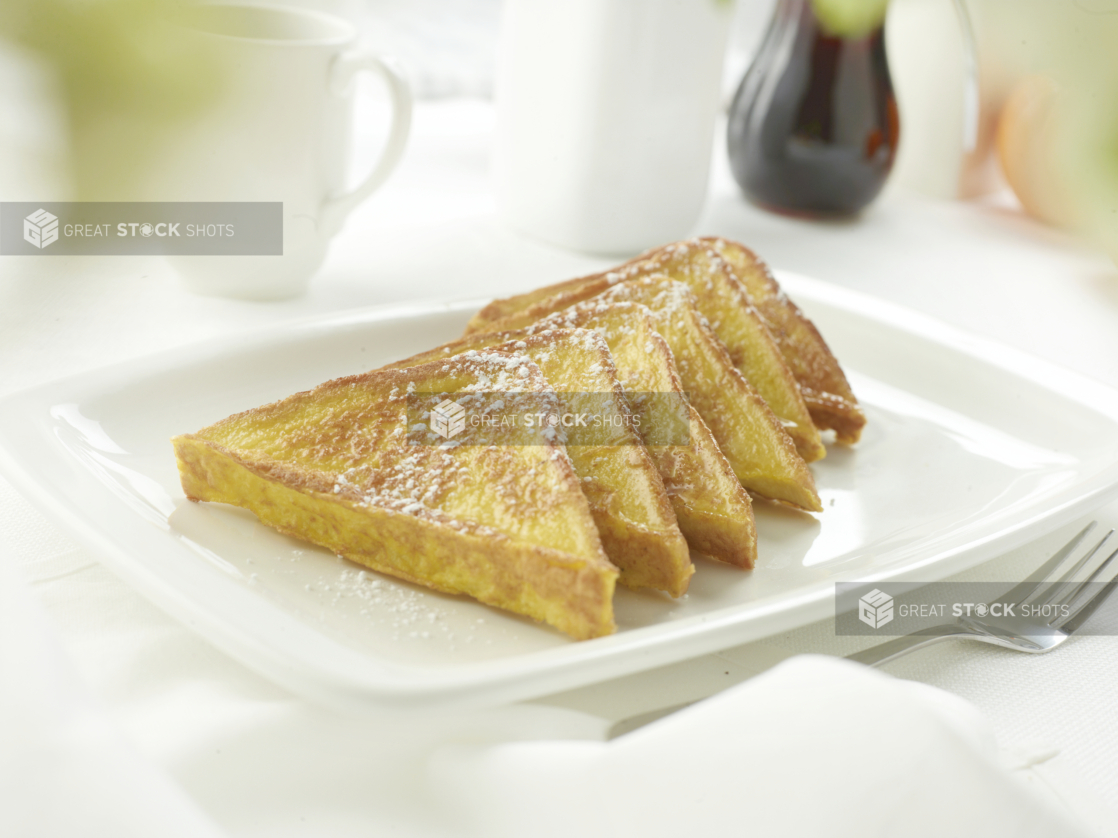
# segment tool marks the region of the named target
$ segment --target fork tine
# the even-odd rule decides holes
[[[1096,527],[1096,522],[1092,521],[1063,547],[1037,569],[1024,581],[1000,597],[1005,602],[1026,602],[1066,559],[1088,533]]]
[[[1057,626],[1066,633],[1071,634],[1078,630],[1097,609],[1111,594],[1118,585],[1118,575],[1114,575],[1102,588],[1089,598],[1072,609],[1069,617]],[[1084,586],[1097,578],[1101,573],[1118,555],[1118,550],[1114,550],[1095,571],[1087,581],[1083,583]]]
[[[1053,588],[1060,588],[1061,590],[1053,593],[1046,603],[1058,604],[1058,606],[1069,606],[1090,583],[1095,581],[1112,557],[1108,555],[1089,577],[1078,583],[1073,579],[1076,574],[1099,550],[1115,530],[1111,530],[1095,547],[1091,552],[1086,555],[1058,582],[1052,585]],[[1058,598],[1057,593],[1061,594]]]
[[[1039,604],[1067,604],[1073,602],[1078,595],[1091,579],[1079,583],[1075,583],[1075,577],[1100,550],[1114,532],[1113,528],[1069,570],[1043,592],[1037,594],[1033,601]]]

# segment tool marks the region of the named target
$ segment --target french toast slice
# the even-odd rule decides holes
[[[689,445],[648,445],[673,505],[679,527],[693,550],[718,560],[745,568],[753,567],[756,557],[756,533],[751,501],[697,410],[688,404]],[[582,328],[598,331],[609,347],[624,391],[629,394],[684,393],[669,345],[656,329],[652,314],[641,303],[619,302],[565,310],[540,320],[528,330],[542,335],[553,329]],[[630,399],[633,410],[641,417],[641,434],[649,434],[645,441],[655,442],[654,431],[677,420],[673,406],[660,399]]]
[[[822,429],[833,429],[839,442],[851,445],[859,440],[866,419],[839,363],[814,325],[782,291],[767,265],[755,253],[739,243],[716,237],[699,239],[710,245],[730,266],[744,286],[751,300],[773,336],[796,380],[815,425]]]
[[[620,283],[595,299],[611,302],[627,301],[645,304],[651,311],[657,331],[664,337],[672,351],[682,384],[743,486],[759,495],[810,511],[822,511],[813,475],[779,420],[767,404],[733,364],[723,344],[712,331],[707,320],[698,311],[695,298],[688,287],[663,275],[654,274],[641,279]]]
[[[281,532],[318,544],[360,564],[443,592],[468,595],[491,605],[541,620],[579,640],[614,632],[612,597],[618,572],[604,554],[592,515],[565,449],[541,428],[510,428],[504,445],[472,444],[476,430],[468,425],[451,443],[436,436],[422,423],[408,424],[408,411],[417,400],[433,407],[440,394],[454,393],[460,402],[492,391],[537,400],[552,395],[542,372],[526,358],[486,351],[409,369],[380,371],[335,380],[269,405],[231,416],[196,433],[173,438],[183,490],[190,500],[221,502],[244,507]]]
[[[700,310],[724,344],[733,362],[781,421],[803,459],[812,462],[825,457],[826,450],[793,375],[773,337],[757,311],[752,305],[744,287],[724,260],[709,245],[696,240],[687,240],[653,250],[609,271],[570,280],[491,303],[476,314],[467,327],[467,332],[490,328],[511,328],[516,322],[514,315],[559,294],[571,304],[590,298],[621,282],[661,272],[687,285],[695,295]]]
[[[620,569],[620,582],[628,587],[658,589],[677,597],[685,593],[694,570],[687,545],[656,465],[631,422],[609,426],[609,444],[572,444],[566,448],[588,502],[607,556]],[[546,334],[507,332],[474,335],[389,365],[385,369],[406,368],[443,359],[470,350],[490,349],[534,360],[562,402],[565,394],[593,402],[590,408],[628,417],[629,411],[609,349],[599,334],[583,330],[553,330]]]
[[[695,297],[686,285],[656,273],[618,283],[594,297],[577,302],[594,286],[589,285],[542,300],[489,326],[518,325],[562,311],[592,310],[600,304],[625,301],[643,304],[650,310],[655,328],[669,344],[684,389],[742,484],[759,495],[810,511],[822,511],[813,476],[775,414],[735,367],[725,349],[697,308]]]

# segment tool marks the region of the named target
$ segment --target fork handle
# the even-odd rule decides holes
[[[953,637],[967,636],[971,633],[958,625],[940,625],[900,637],[847,656],[847,659],[870,666],[875,666],[904,655],[919,648]]]

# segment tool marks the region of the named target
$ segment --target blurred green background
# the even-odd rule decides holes
[[[155,165],[164,140],[219,95],[223,75],[214,58],[189,37],[184,25],[193,5],[182,0],[4,0],[0,5],[0,38],[35,55],[49,73],[57,91],[68,138],[68,165],[73,198],[80,200],[124,200],[133,195],[148,166]]]

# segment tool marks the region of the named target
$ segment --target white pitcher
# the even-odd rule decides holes
[[[705,201],[716,120],[720,105],[721,68],[731,9],[729,3],[707,0],[505,0],[496,82],[497,128],[494,155],[495,191],[502,216],[512,227],[546,241],[579,250],[607,254],[627,254],[687,236],[697,220]]]

